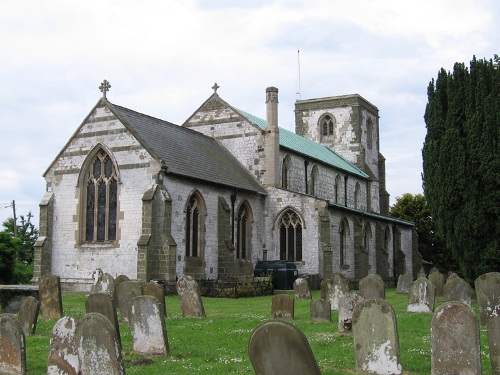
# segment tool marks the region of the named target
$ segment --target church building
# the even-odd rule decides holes
[[[393,283],[401,273],[417,273],[421,265],[414,224],[389,217],[389,196],[385,184],[385,160],[379,149],[379,119],[378,108],[357,94],[296,101],[295,106],[295,133],[280,127],[278,119],[278,88],[270,87],[265,90],[266,120],[234,107],[219,96],[216,83],[210,97],[180,126],[112,103],[106,96],[110,86],[105,80],[100,87],[103,95],[44,173],[46,191],[40,204],[39,238],[35,246],[34,283],[41,275],[51,274],[59,276],[65,290],[88,291],[92,282],[92,272],[98,268],[115,277],[121,274],[146,282],[153,279],[165,280],[166,289],[173,290],[177,279],[188,274],[199,280],[252,280],[254,267],[258,260],[287,260],[295,263],[300,275],[316,283],[339,272],[354,284],[370,273],[378,273],[388,283]]]

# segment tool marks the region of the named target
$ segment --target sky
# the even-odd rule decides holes
[[[45,192],[44,173],[102,95],[98,88],[105,78],[112,86],[106,97],[113,103],[180,125],[214,92],[211,88],[215,82],[220,86],[217,93],[232,106],[265,119],[265,88],[272,86],[279,88],[279,125],[294,131],[294,104],[297,99],[309,99],[357,93],[379,108],[380,148],[386,159],[386,181],[392,204],[404,193],[422,194],[422,162],[421,151],[426,132],[424,117],[427,87],[442,68],[452,72],[455,61],[469,64],[473,57],[490,59],[500,52],[500,2],[496,0],[220,0],[93,0],[79,1],[57,0],[0,0],[0,203],[0,223],[13,214],[11,204],[14,200],[17,216],[33,213],[33,222],[38,226],[39,204]]]

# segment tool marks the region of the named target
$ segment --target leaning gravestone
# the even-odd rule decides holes
[[[116,303],[119,309],[122,322],[128,322],[129,305],[132,299],[138,296],[143,295],[143,287],[141,281],[125,281],[120,284],[116,292]]]
[[[410,284],[408,295],[408,302],[407,311],[414,313],[431,313],[434,311],[435,297],[435,286],[426,278],[421,277]]]
[[[359,287],[359,293],[365,298],[380,298],[385,299],[385,284],[381,276],[377,274],[370,274],[360,280]]]
[[[358,303],[354,309],[352,326],[353,330],[355,354],[356,370],[372,374],[401,374],[402,370],[400,359],[399,343],[395,313],[391,305],[381,298],[371,298]]]
[[[22,299],[18,317],[19,322],[24,335],[26,337],[30,336],[36,332],[36,327],[40,308],[40,304],[33,296],[29,296]]]
[[[102,293],[110,295],[113,299],[115,296],[115,281],[113,277],[109,273],[105,273],[92,285],[90,293],[93,294]]]
[[[291,297],[285,294],[281,294],[276,296],[272,298],[271,315],[272,318],[294,319],[294,298]]]
[[[459,277],[453,278],[444,285],[443,292],[443,301],[445,302],[458,301],[463,303],[470,307],[471,307],[472,303],[472,287],[464,280]]]
[[[51,275],[45,275],[40,277],[38,282],[39,286],[40,306],[40,314],[47,318],[61,318],[63,315],[63,311],[61,291],[60,278],[59,276]]]
[[[91,294],[86,298],[85,305],[86,313],[99,313],[105,316],[112,324],[116,330],[118,339],[120,340],[120,332],[117,314],[116,308],[112,298],[109,294],[105,293],[94,293],[96,294]]]
[[[204,309],[198,284],[191,276],[186,276],[179,279],[177,283],[177,291],[180,299],[183,317],[207,317]]]
[[[352,333],[352,319],[354,310],[357,304],[364,300],[364,297],[356,293],[347,293],[342,296],[339,303],[338,316],[338,333],[343,334],[347,334]]]
[[[481,368],[480,338],[478,321],[475,314],[471,308],[460,302],[445,302],[435,310],[431,323],[431,370],[433,375],[464,374],[481,375]]]
[[[397,288],[397,293],[402,294],[406,294],[408,293],[410,284],[413,282],[413,275],[408,273],[403,274],[399,275],[398,279]]]
[[[310,303],[310,318],[312,322],[316,323],[331,322],[331,311],[330,302],[326,300],[321,299],[317,300],[312,300]]]
[[[490,272],[479,276],[475,281],[476,296],[479,308],[481,325],[485,326],[487,324],[491,317],[500,316],[500,272]]]
[[[144,295],[133,298],[131,302],[129,316],[129,321],[132,339],[133,351],[143,355],[156,355],[154,354],[167,355],[169,352],[169,348],[167,334],[164,317],[160,302],[155,297]]]
[[[488,335],[488,339],[490,354],[490,359],[492,370],[492,375],[500,375],[500,316],[490,318],[486,326]]]
[[[166,316],[165,296],[164,292],[164,288],[152,281],[147,284],[144,290],[144,295],[152,296],[153,297],[157,299],[157,300],[161,305],[162,316]]]
[[[75,338],[77,344],[81,375],[124,375],[125,371],[118,338],[115,329],[107,318],[101,314],[97,313],[86,314],[78,323]]]
[[[296,279],[293,284],[293,289],[295,294],[295,298],[298,299],[311,299],[311,294],[309,286],[307,279],[301,277]]]
[[[0,316],[0,374],[26,374],[26,355],[25,338],[16,316],[13,314],[7,313]]]
[[[248,350],[250,361],[254,370],[255,374],[290,375],[320,375],[320,371],[307,339],[303,332],[292,324],[283,320],[269,320],[258,325],[251,334],[248,344]]]
[[[75,319],[70,317],[63,317],[57,321],[52,330],[50,340],[50,353],[48,359],[47,375],[79,375],[80,367],[78,356],[78,352],[75,339],[76,327],[77,323]]]
[[[430,272],[428,278],[431,283],[436,287],[436,296],[443,296],[444,279],[444,275],[435,267],[433,267]]]

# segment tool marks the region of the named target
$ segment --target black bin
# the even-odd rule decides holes
[[[294,281],[298,278],[298,271],[296,266],[294,262],[283,260],[274,260],[272,261],[258,261],[255,267],[254,272],[254,277],[262,277],[272,275],[273,285],[273,289],[284,290],[289,290],[293,289],[293,285]]]

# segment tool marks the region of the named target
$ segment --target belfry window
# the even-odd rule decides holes
[[[324,116],[321,123],[322,135],[325,136],[330,136],[334,134],[334,121],[330,115],[325,115],[327,116]]]
[[[297,261],[302,261],[302,223],[300,217],[293,210],[286,210],[281,217],[279,221],[280,241],[280,260]]]

